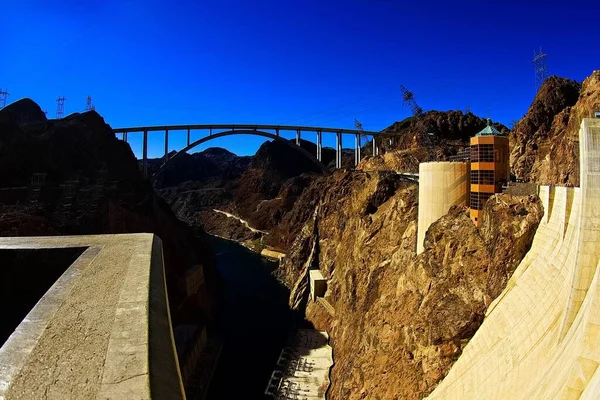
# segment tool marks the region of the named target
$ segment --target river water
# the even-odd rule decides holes
[[[224,304],[220,319],[217,324],[217,330],[225,342],[205,399],[213,400],[264,399],[263,394],[280,352],[298,317],[288,307],[289,290],[278,282],[270,273],[276,269],[276,264],[265,260],[257,254],[234,242],[212,237],[211,244],[217,256],[218,269],[225,282],[222,300]]]

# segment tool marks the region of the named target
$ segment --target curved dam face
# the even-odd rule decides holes
[[[483,323],[447,376],[428,398],[433,399],[600,399],[600,225],[600,119],[584,119],[580,130],[581,188],[574,188],[542,186],[539,193],[545,209],[545,214],[536,233],[532,247],[515,272],[504,291],[491,305]]]

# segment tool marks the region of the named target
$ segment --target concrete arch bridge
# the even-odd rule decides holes
[[[301,152],[319,166],[322,171],[327,172],[326,168],[321,161],[322,149],[322,134],[336,134],[336,168],[340,168],[342,164],[342,143],[343,135],[353,135],[355,140],[355,166],[361,161],[360,146],[360,136],[369,136],[373,137],[373,154],[379,154],[377,139],[385,135],[380,132],[335,128],[275,125],[251,125],[229,124],[200,124],[198,125],[178,125],[129,127],[112,129],[116,136],[120,135],[122,140],[127,141],[129,133],[143,133],[142,148],[142,167],[144,176],[147,176],[147,170],[148,135],[160,132],[164,133],[164,157],[165,163],[161,166],[161,170],[172,159],[185,152],[212,139],[233,135],[256,135],[283,142]],[[169,157],[169,133],[174,131],[187,132],[186,146],[178,151],[173,156]],[[301,135],[308,132],[315,133],[317,149],[316,155],[311,154],[300,146]],[[294,132],[296,138],[295,145],[281,136],[281,132]],[[201,131],[205,132],[199,139],[191,142],[191,131]]]

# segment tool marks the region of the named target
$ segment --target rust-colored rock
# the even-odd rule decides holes
[[[393,137],[379,139],[378,144],[382,155],[375,157],[365,157],[357,168],[366,171],[379,170],[392,170],[404,172],[418,172],[420,162],[439,161],[444,161],[469,145],[469,138],[485,127],[487,123],[486,119],[480,118],[471,113],[450,110],[446,112],[431,110],[418,117],[410,117],[398,122],[383,130],[384,133],[393,134]],[[508,133],[508,129],[504,125],[497,123],[492,124],[503,133]],[[365,150],[371,156],[371,147],[367,146]]]
[[[539,153],[546,153],[553,139],[552,130],[553,119],[566,108],[574,105],[578,99],[580,87],[579,83],[569,79],[552,76],[546,80],[540,88],[528,110],[521,120],[515,124],[510,134],[511,160],[511,172],[519,180],[530,180],[531,172]]]
[[[314,259],[309,266],[317,267],[329,278],[326,299],[335,309],[334,318],[318,303],[307,302],[306,316],[314,325],[329,330],[334,351],[335,363],[331,373],[332,383],[328,393],[329,399],[418,399],[429,393],[444,376],[481,323],[490,300],[498,295],[529,246],[542,214],[541,204],[536,197],[513,197],[506,194],[491,198],[487,204],[481,230],[474,226],[464,208],[455,207],[445,216],[433,224],[426,235],[424,253],[415,257],[418,186],[392,172],[340,172],[322,182],[327,188],[319,196],[312,214],[292,245],[277,275],[293,290],[291,296],[295,305],[307,297],[307,286],[299,285],[311,253]]]
[[[579,186],[580,179],[579,174],[579,151],[578,134],[582,119],[593,117],[594,111],[600,110],[600,70],[596,70],[587,78],[583,81],[577,102],[574,106],[565,109],[553,119],[549,142],[546,147],[539,152],[532,170],[531,179],[541,184]]]
[[[511,154],[511,169],[516,178],[543,184],[566,186],[579,186],[579,154],[578,133],[582,118],[592,117],[594,111],[600,110],[600,69],[592,73],[581,85],[574,81],[553,76],[546,80],[537,94],[527,113],[515,126],[510,136]]]

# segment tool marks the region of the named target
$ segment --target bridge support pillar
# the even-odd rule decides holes
[[[336,135],[336,168],[341,168],[342,164],[342,132],[337,132]]]
[[[127,132],[124,132],[123,135],[123,141],[127,142]]]
[[[191,145],[190,144],[190,130],[188,127],[187,132],[187,146]]]
[[[300,130],[297,130],[296,133],[296,145],[300,146],[301,133]]]
[[[360,163],[361,159],[360,137],[360,136],[357,132],[357,134],[355,134],[355,167]]]
[[[144,129],[143,134],[143,148],[142,165],[143,177],[146,178],[148,177],[147,164],[147,148],[148,140],[147,142],[148,136],[148,131]]]
[[[317,159],[318,161],[322,161],[322,133],[321,131],[317,131]]]
[[[164,159],[165,157],[165,162],[167,162],[169,158],[169,154],[168,153],[169,149],[168,145],[169,131],[167,130],[165,130],[165,154]]]
[[[372,143],[373,147],[373,151],[372,152],[373,156],[375,156],[379,155],[379,150],[376,143],[376,138],[377,137],[373,136]]]

